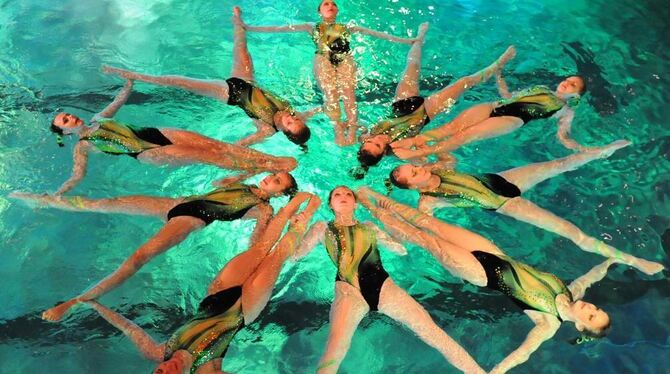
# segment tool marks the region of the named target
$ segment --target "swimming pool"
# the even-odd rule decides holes
[[[46,127],[57,108],[68,109],[87,118],[108,103],[123,82],[98,72],[102,62],[150,73],[174,73],[206,78],[228,77],[231,65],[232,30],[229,18],[233,2],[145,1],[1,1],[0,58],[0,220],[1,230],[0,272],[7,281],[2,296],[5,306],[0,314],[0,360],[3,372],[37,372],[46,367],[55,372],[148,372],[152,367],[120,333],[83,307],[60,325],[40,321],[40,311],[70,297],[114,269],[131,251],[157,230],[161,222],[148,218],[31,209],[5,197],[11,190],[54,191],[70,173],[72,140],[60,150]],[[432,22],[423,54],[422,93],[430,92],[491,62],[511,43],[519,52],[505,71],[511,88],[522,88],[522,83],[555,85],[564,76],[577,71],[592,78],[591,92],[578,108],[572,134],[583,144],[603,144],[625,137],[635,144],[609,158],[544,182],[525,196],[622,250],[668,264],[670,136],[663,106],[670,98],[667,20],[670,14],[662,2],[606,1],[339,1],[341,20],[353,19],[361,25],[407,37],[422,21]],[[575,336],[572,326],[565,326],[516,372],[662,372],[670,363],[670,284],[665,276],[648,277],[619,265],[586,296],[611,314],[614,329],[604,341],[574,347],[566,342]],[[224,369],[233,372],[312,372],[324,348],[335,271],[321,246],[301,262],[286,267],[275,289],[275,296],[257,322],[238,333],[224,361]],[[247,246],[251,223],[214,223],[155,261],[101,301],[149,330],[156,339],[164,339],[195,310],[215,272]],[[405,258],[382,252],[387,270],[484,368],[490,368],[522,341],[532,324],[503,296],[474,288],[451,277],[425,252],[413,246]],[[181,127],[232,142],[251,131],[240,112],[215,101],[175,90],[137,83],[136,92],[117,117],[131,124]],[[568,240],[510,219],[475,210],[441,211],[438,216],[487,236],[513,256],[567,279],[574,279],[601,259],[580,251]],[[193,166],[176,169],[143,166],[130,159],[93,155],[86,179],[73,193],[96,197],[137,194],[176,196],[207,191],[212,180],[223,175],[215,168]],[[362,321],[341,372],[453,372],[438,353],[391,320],[374,315]],[[332,144],[332,130],[323,115],[314,120],[309,152],[305,154],[284,139],[276,136],[255,148],[271,153],[297,156],[300,165],[295,174],[302,188],[325,197],[333,186],[369,184],[384,192],[383,179],[398,161],[386,162],[358,182],[346,175],[355,162],[356,147],[342,149]],[[302,110],[322,101],[312,74],[313,43],[304,34],[248,35],[260,84],[286,95]],[[458,151],[462,171],[495,172],[568,154],[554,139],[555,121],[538,122],[510,135],[470,145]],[[407,46],[356,36],[354,46],[360,72],[358,96],[362,123],[371,124],[387,113],[398,76],[404,65]],[[315,3],[282,1],[238,1],[249,24],[283,24],[293,21],[316,21]],[[431,125],[442,124],[468,105],[496,98],[495,85],[489,83],[467,93],[450,114],[434,118]],[[391,196],[405,202],[415,202],[415,194],[395,190]],[[331,213],[323,206],[315,219],[331,219]],[[593,61],[583,51],[593,51]]]

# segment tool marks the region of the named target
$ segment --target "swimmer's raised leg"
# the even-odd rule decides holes
[[[234,44],[233,51],[233,65],[231,73],[231,77],[237,77],[245,80],[252,81],[254,80],[254,71],[253,62],[247,46],[246,30],[244,29],[244,25],[241,19],[241,9],[236,5],[233,9]]]
[[[228,84],[223,80],[204,80],[175,75],[169,75],[159,76],[143,74],[109,66],[103,65],[102,72],[109,74],[114,74],[129,80],[140,81],[154,84],[164,86],[180,88],[197,94],[214,98],[224,102],[228,102]]]
[[[428,24],[427,22],[420,25],[416,41],[414,41],[408,53],[407,58],[406,67],[402,77],[396,89],[394,101],[402,100],[410,97],[419,95],[419,81],[421,69],[421,62],[422,48],[425,41],[425,37],[428,29]]]

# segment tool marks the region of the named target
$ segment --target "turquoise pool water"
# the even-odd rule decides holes
[[[47,368],[56,373],[149,372],[152,367],[119,332],[82,307],[60,325],[40,321],[40,311],[70,297],[107,274],[160,227],[160,222],[151,218],[34,209],[5,197],[12,190],[53,191],[70,175],[72,140],[61,150],[46,128],[56,109],[69,110],[86,118],[106,106],[123,82],[98,72],[102,63],[153,73],[176,73],[205,78],[227,77],[231,67],[232,28],[229,20],[232,1],[195,2],[182,0],[51,1],[1,1],[0,6],[0,228],[0,273],[5,280],[0,315],[0,372],[35,373]],[[428,93],[491,62],[510,44],[517,45],[518,55],[505,72],[512,89],[538,84],[555,85],[564,76],[578,71],[591,79],[591,92],[578,108],[572,134],[581,143],[597,145],[625,137],[635,144],[605,159],[540,184],[525,196],[620,249],[667,264],[670,241],[670,132],[665,105],[669,100],[668,8],[660,1],[482,1],[371,1],[339,1],[341,21],[352,19],[361,25],[402,35],[414,34],[421,21],[431,23],[423,55],[422,93]],[[610,313],[614,331],[598,343],[575,346],[566,343],[576,335],[568,324],[515,372],[575,373],[580,372],[665,372],[670,364],[670,285],[666,274],[650,278],[619,265],[585,297]],[[287,265],[275,289],[275,296],[257,322],[238,333],[224,361],[224,370],[242,373],[312,373],[324,348],[335,271],[321,246],[300,263]],[[142,269],[139,274],[100,300],[146,328],[157,340],[164,339],[195,310],[214,274],[232,257],[246,248],[252,223],[214,223]],[[532,323],[502,296],[466,285],[446,273],[429,255],[414,246],[407,257],[381,253],[391,277],[424,305],[440,326],[464,346],[484,368],[490,368],[521,342]],[[134,95],[116,117],[131,124],[181,127],[231,142],[252,131],[241,111],[209,99],[166,88],[137,83]],[[487,236],[514,257],[572,280],[602,260],[581,251],[569,241],[518,221],[481,211],[440,211],[439,216]],[[113,158],[101,154],[91,156],[88,175],[73,193],[96,197],[135,194],[174,196],[204,192],[221,171],[209,167],[153,168],[124,157]],[[373,314],[362,322],[340,372],[422,373],[455,371],[437,353],[388,318]],[[295,174],[302,188],[325,197],[332,186],[369,184],[383,192],[382,180],[398,161],[387,161],[361,181],[352,181],[346,173],[355,163],[355,147],[342,149],[332,144],[332,130],[323,116],[313,121],[310,151],[305,155],[279,135],[255,148],[274,154],[294,155],[301,163]],[[249,35],[259,83],[291,99],[301,110],[321,101],[312,73],[313,44],[305,34]],[[568,154],[555,140],[555,121],[532,123],[514,134],[468,146],[457,152],[465,171],[495,172]],[[408,47],[365,37],[354,37],[360,79],[358,95],[362,123],[371,124],[387,112]],[[278,1],[238,1],[249,24],[278,24],[316,20],[316,2]],[[436,126],[467,106],[496,98],[495,87],[490,83],[467,93],[451,113],[432,120]],[[394,191],[391,196],[408,203],[416,200],[414,193]],[[316,218],[331,219],[329,211],[322,207]]]

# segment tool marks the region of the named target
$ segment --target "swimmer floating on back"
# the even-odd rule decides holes
[[[181,198],[171,198],[140,196],[127,196],[103,199],[92,199],[76,196],[71,197],[42,195],[14,192],[10,197],[49,207],[71,211],[115,213],[154,216],[166,221],[162,228],[151,238],[141,246],[111,274],[84,293],[43,313],[43,318],[52,321],[60,320],[69,309],[79,302],[96,299],[110,291],[135,274],[139,269],[153,258],[161,254],[185,240],[192,233],[215,221],[231,221],[239,219],[256,219],[256,225],[250,241],[253,243],[264,230],[273,213],[268,201],[273,197],[296,194],[297,190],[296,182],[290,174],[283,172],[265,177],[258,186],[235,183],[217,189],[207,194]]]
[[[74,135],[79,138],[74,148],[74,164],[71,177],[54,193],[58,195],[68,192],[82,180],[86,173],[89,151],[95,150],[114,155],[127,155],[144,162],[159,165],[181,165],[201,163],[214,165],[226,169],[243,171],[242,176],[247,177],[266,171],[272,172],[291,171],[296,167],[296,160],[290,157],[276,157],[248,148],[218,141],[189,131],[167,128],[146,128],[130,126],[117,121],[113,118],[120,108],[124,105],[131,93],[133,82],[128,80],[122,90],[111,104],[94,116],[88,127],[78,116],[67,113],[58,113],[51,123],[51,130],[59,135]]]
[[[171,75],[167,76],[157,76],[147,75],[116,68],[107,67],[105,71],[129,79],[178,88],[217,99],[231,105],[240,107],[252,120],[258,131],[236,143],[245,146],[257,143],[270,136],[280,131],[292,142],[299,145],[305,144],[310,137],[311,132],[305,124],[307,119],[321,109],[319,108],[303,113],[296,112],[288,102],[265,90],[258,87],[255,83],[253,63],[247,47],[246,34],[241,21],[239,7],[234,7],[233,12],[234,39],[233,66],[230,79],[224,80],[203,80]]]
[[[410,329],[428,344],[439,351],[452,365],[468,373],[484,372],[463,348],[443,331],[433,320],[423,307],[401,288],[396,285],[383,268],[378,249],[378,243],[382,243],[395,252],[405,254],[406,250],[371,222],[361,223],[354,218],[354,212],[357,204],[355,195],[348,187],[340,186],[331,191],[328,204],[335,214],[335,220],[327,224],[323,221],[315,223],[307,233],[298,253],[299,257],[312,249],[319,241],[324,243],[330,257],[337,268],[337,276],[335,284],[335,296],[330,313],[330,330],[325,352],[320,360],[318,374],[336,373],[349,348],[354,332],[362,319],[369,311],[378,311],[401,323]]]
[[[602,337],[608,332],[611,322],[607,313],[592,304],[581,300],[589,287],[604,278],[610,265],[622,261],[621,257],[609,258],[568,285],[553,274],[543,272],[507,256],[494,244],[483,237],[465,229],[448,224],[388,198],[364,187],[357,192],[361,201],[397,240],[409,241],[426,249],[451,273],[475,285],[503,292],[525,311],[535,325],[521,345],[492,369],[491,373],[503,373],[527,361],[530,355],[557,332],[562,322],[567,321],[573,322],[577,330],[590,337]]]
[[[160,364],[154,370],[155,374],[208,373],[222,373],[222,361],[231,342],[237,332],[254,321],[266,306],[269,300],[283,264],[295,251],[305,230],[306,226],[321,201],[315,196],[302,192],[296,195],[272,220],[257,242],[251,244],[248,250],[231,259],[215,278],[209,287],[206,298],[200,303],[197,314],[175,331],[165,343],[159,345],[142,329],[129,320],[95,301],[85,301],[106,320],[125,334],[145,357]],[[302,203],[309,197],[310,201],[302,213],[295,214]],[[282,236],[283,229],[289,219],[291,219],[288,231]]]

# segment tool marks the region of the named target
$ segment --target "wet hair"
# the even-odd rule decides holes
[[[367,169],[371,166],[376,166],[385,155],[385,150],[380,153],[379,155],[375,155],[366,150],[365,151],[361,145],[361,147],[358,152],[357,156],[358,160],[363,167]]]
[[[581,335],[569,341],[570,344],[575,345],[579,345],[595,341],[605,337],[611,330],[611,320],[606,326],[599,331],[595,331],[587,329],[581,331]]]
[[[395,175],[395,171],[398,169],[396,168],[389,173],[389,181],[394,185],[399,188],[404,189],[409,189],[409,185],[400,181],[399,180]]]
[[[64,147],[63,138],[64,134],[63,129],[55,125],[55,118],[54,118],[51,123],[50,127],[50,131],[56,134],[56,141],[59,147]]]
[[[579,92],[580,95],[582,95],[586,92],[588,88],[587,83],[585,78],[579,75],[575,75],[575,77],[577,77],[581,80],[582,84],[582,88]]]
[[[349,175],[353,178],[357,180],[363,179],[369,168],[365,166],[360,165],[362,166],[353,167],[353,168],[349,170]]]
[[[321,0],[318,5],[317,8],[317,13],[320,13],[320,9],[322,5],[325,0]],[[337,5],[334,1],[333,3],[337,8]]]
[[[287,173],[287,174],[289,178],[289,184],[282,192],[282,193],[290,198],[292,198],[297,194],[298,190],[298,186],[296,181],[294,177],[289,173]]]
[[[350,191],[351,191],[353,195],[356,202],[358,202],[358,199],[355,192],[350,188],[347,186],[343,185],[339,185],[331,190],[328,197],[328,204],[330,208],[330,204],[334,191],[339,188],[345,188]],[[332,206],[331,209],[332,211]]]
[[[304,124],[303,127],[294,133],[287,131],[283,132],[286,137],[293,143],[301,146],[305,144],[309,140],[311,136],[311,132],[309,128]],[[306,146],[301,148],[306,152],[307,150]]]

